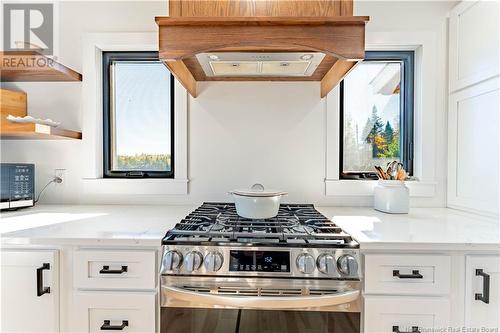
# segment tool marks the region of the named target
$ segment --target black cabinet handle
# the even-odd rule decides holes
[[[104,320],[104,322],[102,326],[101,325],[100,330],[122,330],[126,327],[128,326],[128,320],[123,320],[121,325],[112,325],[110,324],[110,320]]]
[[[476,276],[482,276],[483,278],[483,292],[481,293],[476,293],[475,296],[475,300],[479,300],[487,304],[489,304],[490,284],[490,275],[484,272],[483,269],[476,269]]]
[[[411,327],[411,331],[401,331],[399,330],[399,326],[392,326],[392,332],[399,333],[421,333],[418,326],[413,326]]]
[[[111,270],[110,271],[109,266],[105,265],[107,266],[103,266],[103,268],[98,272],[101,274],[121,274],[128,271],[128,266],[121,266],[121,269],[117,270]]]
[[[393,276],[402,279],[422,279],[423,277],[423,275],[419,273],[419,270],[414,270],[413,269],[412,274],[400,274],[400,271],[398,270],[393,270]]]
[[[43,287],[43,270],[50,270],[50,264],[48,263],[43,263],[42,266],[36,269],[37,287],[37,296],[39,297],[43,295],[43,294],[50,293],[50,287]]]

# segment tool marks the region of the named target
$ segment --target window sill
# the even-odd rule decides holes
[[[374,187],[379,183],[375,180],[325,180],[325,194],[328,196],[372,196]],[[436,182],[408,181],[404,184],[406,184],[410,191],[410,197],[434,197],[436,190]]]
[[[114,178],[83,178],[83,193],[90,193],[117,194],[132,195],[184,195],[188,194],[188,179],[136,179]]]

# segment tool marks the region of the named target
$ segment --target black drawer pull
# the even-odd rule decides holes
[[[490,284],[490,275],[484,272],[483,269],[476,269],[476,276],[482,276],[483,278],[483,292],[481,293],[476,293],[475,296],[475,300],[479,300],[487,304],[489,304]]]
[[[399,333],[421,333],[418,326],[413,326],[411,327],[411,331],[401,331],[399,330],[399,326],[392,326],[392,332]]]
[[[128,271],[128,266],[121,266],[121,269],[117,270],[111,270],[110,271],[109,266],[105,265],[107,266],[103,266],[103,268],[98,272],[101,274],[121,274]]]
[[[100,330],[122,330],[126,327],[128,326],[128,320],[123,320],[121,325],[112,325],[110,324],[110,320],[104,320],[104,322],[102,326],[101,325]]]
[[[39,297],[45,294],[51,293],[50,292],[50,287],[43,287],[43,270],[50,270],[50,264],[48,263],[43,263],[42,266],[36,269],[37,287],[37,296]]]
[[[413,269],[412,274],[400,274],[400,271],[398,270],[393,270],[393,276],[402,279],[422,279],[423,277],[423,275],[419,273],[419,270],[414,270]]]

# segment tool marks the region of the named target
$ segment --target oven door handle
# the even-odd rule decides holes
[[[176,287],[168,286],[162,286],[165,296],[173,299],[195,303],[217,306],[227,306],[232,307],[274,309],[288,309],[311,308],[344,304],[354,301],[359,297],[359,290],[353,290],[331,295],[311,296],[232,296],[209,293],[201,293]]]

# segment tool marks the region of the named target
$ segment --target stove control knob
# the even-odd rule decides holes
[[[335,259],[333,255],[324,253],[326,254],[322,254],[318,257],[316,262],[318,270],[322,273],[328,275],[332,275],[336,272],[335,265]]]
[[[356,259],[351,255],[347,254],[340,256],[337,260],[337,267],[339,271],[342,275],[352,276],[357,274],[358,270],[358,264]]]
[[[184,264],[186,271],[191,272],[195,271],[200,268],[201,265],[203,261],[203,257],[202,254],[196,251],[191,251],[185,255]]]
[[[213,251],[215,252],[210,252],[205,256],[204,263],[205,267],[208,272],[217,272],[222,266],[224,259],[223,261],[223,256],[218,252]]]
[[[161,270],[170,271],[175,270],[179,268],[181,266],[182,262],[182,254],[179,252],[175,250],[171,250],[171,251],[166,252],[163,258],[163,269]]]
[[[307,274],[311,274],[314,270],[316,265],[315,266],[315,261],[313,256],[307,253],[302,253],[297,257],[296,261],[296,265],[298,269],[301,273]]]

